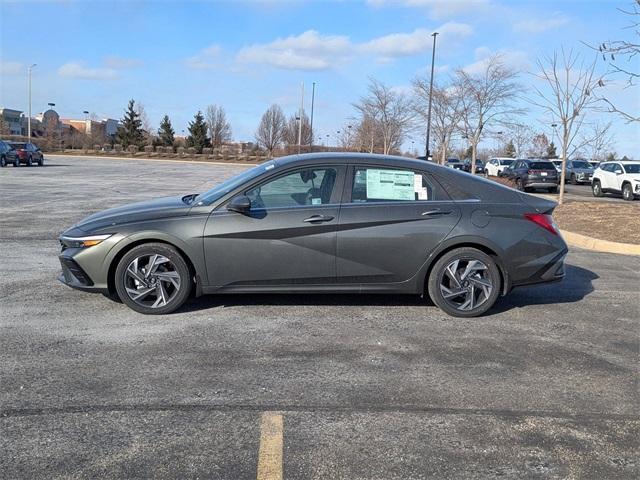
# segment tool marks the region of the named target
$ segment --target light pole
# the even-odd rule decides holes
[[[28,138],[29,144],[31,141],[31,106],[32,102],[31,97],[32,97],[31,90],[31,85],[32,69],[38,64],[33,64],[28,67]]]
[[[316,84],[314,81],[312,84],[312,94],[311,105],[310,126],[310,151],[314,150],[313,149],[314,135],[313,131],[314,109],[315,86]]]
[[[301,152],[302,132],[302,126],[304,107],[304,82],[301,82],[301,96],[299,116],[300,117],[299,121],[298,130],[298,154],[302,153]]]
[[[551,126],[553,129],[553,131],[552,144],[553,142],[555,146],[555,142],[556,132],[557,123],[552,123]]]
[[[438,32],[434,32],[431,36],[433,37],[432,63],[431,66],[431,74],[429,95],[428,108],[427,124],[426,141],[426,160],[428,160],[430,152],[429,150],[430,146],[430,130],[431,118],[432,96],[433,85],[434,69],[435,54],[436,42],[436,37],[438,34]]]

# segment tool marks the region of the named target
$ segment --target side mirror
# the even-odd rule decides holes
[[[227,210],[230,211],[236,212],[241,214],[245,214],[249,212],[251,207],[251,201],[247,196],[241,195],[233,198],[227,206]]]

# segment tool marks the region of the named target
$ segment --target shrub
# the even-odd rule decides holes
[[[194,147],[189,147],[187,150],[188,153],[192,155],[195,155],[196,153],[196,148]]]
[[[144,151],[149,154],[154,152],[154,147],[149,145],[144,147]]]
[[[119,153],[122,152],[123,148],[121,144],[116,144],[112,147],[114,147],[115,152]]]
[[[185,151],[185,147],[180,146],[178,147],[177,148],[177,153],[180,155],[184,155]]]
[[[203,147],[202,153],[206,155],[210,155],[212,152],[213,151],[212,148],[205,147],[204,149]]]
[[[129,145],[129,148],[128,146],[127,151],[133,154],[137,153],[139,151],[139,147],[135,145]]]

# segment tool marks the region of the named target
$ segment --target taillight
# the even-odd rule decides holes
[[[529,175],[533,175],[535,172],[536,171],[529,169],[531,170],[528,170],[527,174]]]
[[[559,233],[556,228],[555,224],[551,215],[549,214],[531,213],[527,213],[523,215],[526,219],[531,221],[555,235],[558,235]]]

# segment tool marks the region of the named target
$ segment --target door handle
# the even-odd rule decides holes
[[[421,216],[431,216],[444,215],[448,215],[452,213],[451,211],[445,211],[438,209],[434,209],[436,210],[431,210],[423,212],[422,212]]]
[[[327,222],[332,220],[335,218],[332,216],[318,215],[314,215],[310,217],[303,220],[303,221],[308,223],[323,222]]]

